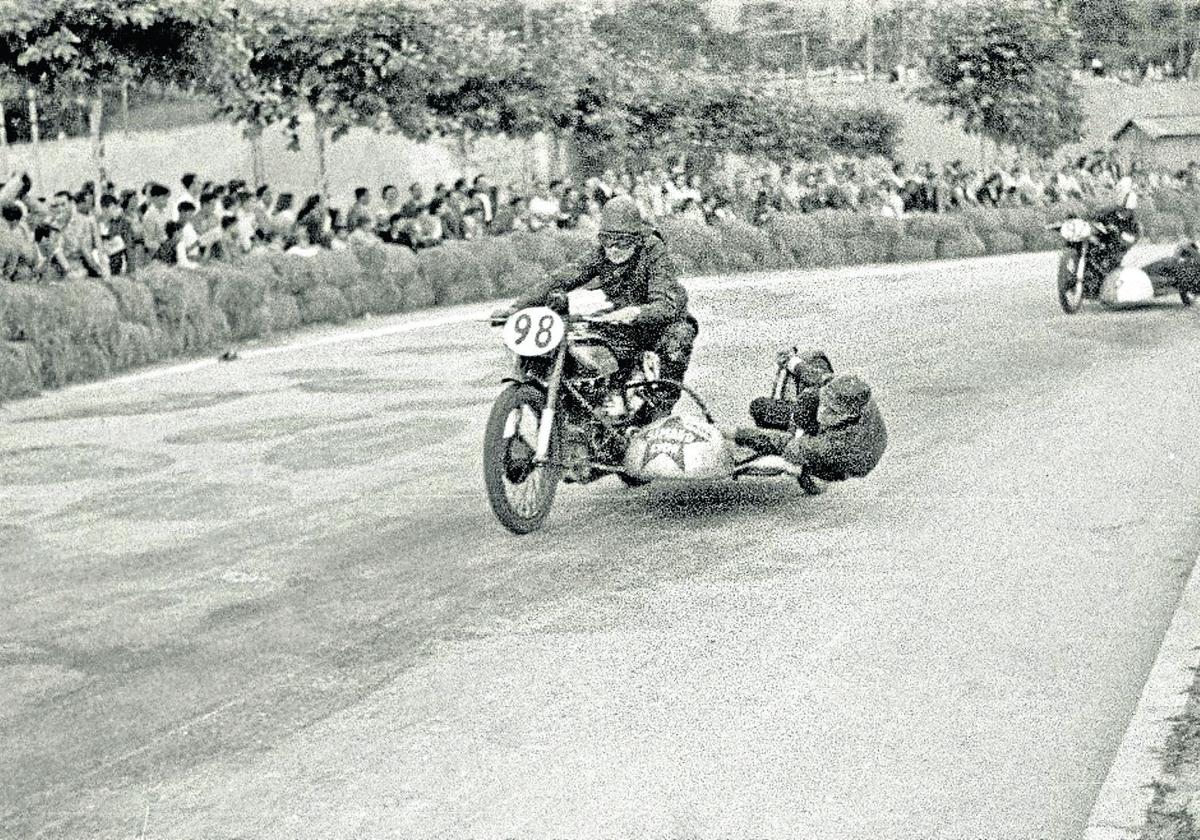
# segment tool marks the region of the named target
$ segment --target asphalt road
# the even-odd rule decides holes
[[[572,837],[1077,838],[1081,832],[1200,543],[1200,340],[1200,313],[1173,304],[1127,313],[1062,314],[1053,300],[1049,254],[921,266],[696,281],[693,306],[703,325],[690,378],[728,424],[769,387],[774,349],[785,342],[826,348],[839,369],[858,369],[874,386],[892,441],[877,472],[812,499],[781,478],[627,490],[614,480],[562,489],[544,533],[516,539],[495,523],[482,492],[481,427],[507,361],[496,335],[458,310],[369,322],[391,332],[342,342],[335,331],[227,364],[193,365],[0,406],[0,836],[16,838]]]

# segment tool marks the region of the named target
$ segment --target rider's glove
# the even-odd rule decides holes
[[[517,311],[516,307],[510,305],[510,306],[498,308],[492,312],[490,317],[492,321],[497,322],[505,321]]]
[[[790,369],[793,361],[797,357],[799,352],[797,347],[791,347],[789,348],[783,348],[778,351],[776,358],[776,364],[781,369]]]

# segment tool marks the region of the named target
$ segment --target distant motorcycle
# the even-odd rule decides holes
[[[516,358],[516,366],[493,405],[484,433],[483,456],[484,481],[491,508],[501,524],[517,535],[539,530],[548,515],[560,482],[586,484],[613,473],[628,486],[640,486],[656,480],[734,478],[744,475],[799,475],[799,469],[779,456],[736,457],[699,395],[682,383],[660,378],[657,354],[638,351],[622,341],[621,331],[586,315],[572,314],[566,295],[553,297],[545,307],[530,307],[489,323],[502,329],[503,341]],[[683,393],[696,403],[703,417],[672,414],[671,407]]]
[[[1157,261],[1143,268],[1122,265],[1123,258],[1141,236],[1135,225],[1121,230],[1111,223],[1074,217],[1048,227],[1057,232],[1063,241],[1056,281],[1058,301],[1064,312],[1074,314],[1080,310],[1085,299],[1098,300],[1106,306],[1117,308],[1145,304],[1156,297],[1178,294],[1185,307],[1192,305],[1196,288],[1178,282],[1176,277],[1167,269],[1168,261]]]

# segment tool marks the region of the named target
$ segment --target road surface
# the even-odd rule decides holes
[[[1052,297],[1050,254],[912,266],[693,281],[693,308],[703,324],[690,377],[720,419],[733,424],[770,385],[773,351],[784,342],[819,347],[872,383],[890,428],[891,446],[876,473],[811,499],[783,479],[626,489],[615,480],[562,489],[544,532],[516,539],[495,523],[482,492],[481,429],[507,358],[475,307],[370,321],[366,338],[331,330],[227,364],[193,364],[0,406],[0,836],[18,838],[570,837],[1071,838],[1079,837],[1200,543],[1200,340],[1200,314],[1173,303],[1135,312],[1062,315]]]

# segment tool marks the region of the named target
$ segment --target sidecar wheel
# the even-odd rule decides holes
[[[560,434],[557,422],[552,433],[547,463],[533,464],[533,458],[536,448],[538,424],[545,408],[545,394],[531,385],[511,385],[496,398],[486,426],[483,451],[484,480],[490,504],[499,521],[509,530],[517,534],[527,534],[541,528],[551,508],[558,484],[563,474],[560,451]]]

